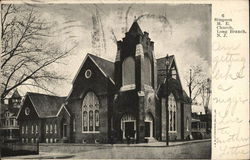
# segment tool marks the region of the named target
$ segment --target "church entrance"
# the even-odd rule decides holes
[[[145,138],[152,138],[153,136],[153,116],[152,115],[148,113],[147,115],[146,113],[145,120]]]
[[[134,139],[135,133],[134,126],[134,122],[125,122],[125,137],[133,137]]]
[[[133,139],[136,139],[136,121],[135,117],[129,114],[124,114],[121,119],[121,128],[123,135],[123,139],[126,139],[126,137],[129,137]]]

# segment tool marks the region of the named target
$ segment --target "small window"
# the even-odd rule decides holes
[[[46,134],[49,133],[49,128],[47,124],[46,125]]]
[[[76,130],[76,121],[77,120],[73,119],[73,132],[77,131]]]
[[[24,126],[22,126],[22,134],[24,134]]]
[[[87,69],[85,72],[85,76],[87,79],[91,77],[92,73],[90,69]]]
[[[26,131],[25,131],[27,135],[28,133],[28,126],[26,124]]]
[[[31,134],[35,133],[34,132],[34,128],[32,124],[31,129]]]
[[[25,110],[25,115],[29,115],[30,113],[30,108],[26,107]]]
[[[55,124],[54,127],[54,133],[57,134],[57,124]]]
[[[51,123],[50,125],[50,132],[52,135],[53,131],[53,127]]]
[[[36,135],[38,132],[38,125],[36,125],[35,129],[36,131]]]

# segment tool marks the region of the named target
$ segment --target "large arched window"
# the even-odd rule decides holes
[[[145,84],[151,86],[152,86],[152,68],[150,59],[146,56],[145,55],[144,62],[144,70]]]
[[[177,131],[177,114],[176,116],[177,112],[177,105],[174,97],[172,93],[171,93],[168,98],[169,100],[168,108],[169,110],[169,131]]]
[[[100,124],[99,115],[99,101],[96,95],[92,92],[88,92],[84,98],[82,105],[82,132],[95,132],[99,131],[99,122]]]
[[[122,82],[123,86],[128,85],[135,84],[135,62],[133,58],[131,57],[126,58],[123,62],[122,67]]]

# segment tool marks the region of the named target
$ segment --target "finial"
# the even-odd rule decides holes
[[[167,53],[166,60],[166,66],[168,67],[170,62],[169,61],[169,57]]]
[[[137,18],[136,20],[136,16],[134,16],[134,22],[136,22]]]

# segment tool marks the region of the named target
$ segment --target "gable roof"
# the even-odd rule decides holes
[[[138,34],[143,35],[143,33],[138,23],[137,22],[136,20],[134,23],[133,21],[132,27],[131,25],[131,29],[130,27],[128,34],[129,33],[133,35],[137,35]]]
[[[94,59],[94,60],[100,68],[101,69],[105,72],[103,73],[106,73],[107,77],[108,75],[114,82],[114,63],[105,59],[101,58],[91,54],[88,55],[93,59]]]
[[[74,78],[72,82],[73,85],[75,81],[81,70],[87,59],[88,58],[90,58],[93,62],[99,69],[104,75],[105,77],[109,78],[110,81],[114,84],[115,84],[114,81],[114,63],[105,59],[98,57],[92,54],[88,53],[83,61]]]
[[[63,103],[65,99],[65,97],[61,97],[49,95],[37,93],[29,92],[28,91],[27,96],[29,98],[35,109],[35,110],[40,118],[43,118],[55,116],[57,115],[58,111]]]

